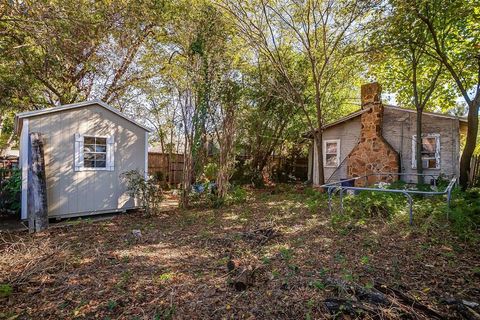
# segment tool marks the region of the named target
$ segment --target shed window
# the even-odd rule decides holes
[[[84,155],[84,168],[106,168],[107,144],[107,139],[102,137],[96,137],[84,136],[84,147],[83,151]]]
[[[422,137],[422,148],[421,152],[422,158],[422,167],[425,169],[440,169],[440,134],[427,134]],[[412,168],[416,169],[416,135],[414,135],[412,141]]]
[[[339,163],[340,155],[340,140],[324,140],[324,146],[323,150],[324,164],[325,167],[338,167]]]
[[[112,136],[107,137],[84,135],[77,133],[75,136],[75,153],[74,157],[75,165],[75,171],[101,170],[108,171],[114,171],[114,137]]]

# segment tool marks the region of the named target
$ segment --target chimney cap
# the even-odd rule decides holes
[[[362,108],[368,104],[375,103],[381,103],[381,90],[382,92],[381,85],[377,82],[371,82],[373,83],[363,84],[361,87],[361,102]]]

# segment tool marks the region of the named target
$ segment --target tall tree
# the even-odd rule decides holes
[[[230,185],[229,181],[233,173],[235,158],[234,150],[236,139],[236,131],[239,106],[241,102],[240,95],[240,85],[233,79],[225,79],[220,88],[220,98],[215,105],[214,110],[211,114],[214,133],[219,146],[218,167],[216,180],[217,188],[217,194],[220,199],[225,199],[228,193]]]
[[[358,70],[358,56],[360,45],[365,35],[365,20],[375,5],[375,1],[336,1],[332,0],[280,1],[255,0],[240,2],[224,0],[222,5],[236,21],[240,33],[260,54],[269,60],[277,73],[284,78],[285,94],[284,98],[296,104],[304,113],[310,130],[315,138],[318,163],[319,184],[324,184],[322,127],[325,123],[325,114],[328,108],[336,108],[338,93],[348,88],[353,74],[353,70]],[[306,64],[310,86],[306,88],[298,83],[296,73],[291,71],[292,52],[301,53]],[[313,118],[311,112],[311,106],[313,106]]]
[[[33,81],[36,85],[25,89],[30,102],[30,109],[69,103],[94,97],[100,98],[109,103],[114,102],[134,84],[145,79],[146,75],[135,66],[144,43],[156,29],[165,7],[161,1],[145,5],[133,1],[119,2],[101,1],[89,2],[68,0],[54,1],[9,1],[4,7],[4,12],[0,18],[2,43],[1,48],[3,56],[15,61],[15,68],[19,71],[17,74]]]
[[[480,29],[477,24],[480,19],[480,2],[476,0],[463,1],[459,0],[408,0],[404,5],[422,21],[423,26],[429,33],[431,39],[428,44],[428,54],[442,63],[451,76],[456,85],[456,87],[468,106],[468,125],[466,141],[460,162],[460,184],[464,189],[468,186],[471,159],[475,149],[478,131],[478,114],[480,106],[480,54],[479,50],[480,36]]]
[[[224,161],[228,162],[231,157],[233,133],[236,102],[229,99],[225,100],[224,90],[231,79],[232,69],[232,61],[236,60],[231,53],[235,51],[227,21],[219,9],[208,1],[196,1],[186,0],[177,2],[175,9],[177,13],[168,25],[168,32],[164,39],[159,39],[162,47],[168,47],[168,56],[165,67],[161,72],[161,78],[170,86],[172,95],[179,105],[185,139],[184,144],[184,154],[185,160],[182,199],[182,206],[187,207],[192,183],[201,175],[206,159],[206,143],[207,135],[214,134],[214,130],[218,129],[218,142],[226,144]],[[224,135],[228,131],[232,136]],[[229,166],[221,164],[225,169]],[[228,173],[223,176],[228,177]],[[227,180],[223,185],[227,185]]]
[[[427,54],[429,40],[430,36],[417,17],[409,10],[405,10],[402,1],[391,1],[386,13],[387,15],[377,32],[372,34],[372,43],[376,48],[377,55],[373,55],[373,71],[379,81],[390,91],[396,93],[396,100],[408,107],[413,107],[417,111],[416,116],[416,168],[418,175],[418,182],[423,183],[422,138],[422,116],[425,109],[434,107],[436,103],[441,103],[443,108],[451,105],[447,102],[453,97],[446,82],[444,69],[442,63]]]
[[[283,143],[290,138],[295,139],[305,133],[301,114],[297,104],[282,98],[286,94],[282,90],[285,86],[284,80],[272,67],[269,60],[257,58],[254,63],[250,63],[243,71],[245,108],[239,125],[242,136],[240,143],[242,148],[250,157],[246,173],[254,184],[263,184],[263,171],[275,150]],[[307,77],[303,77],[304,82],[308,81]]]

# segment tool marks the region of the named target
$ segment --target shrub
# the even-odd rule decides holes
[[[155,179],[149,178],[145,179],[144,175],[137,170],[131,170],[121,174],[121,178],[126,182],[129,195],[138,199],[142,205],[146,213],[149,214],[158,210],[160,204],[163,199],[163,196],[161,188]]]
[[[20,209],[21,203],[21,196],[20,198],[21,190],[21,171],[18,169],[11,169],[11,174],[9,177],[2,179],[2,177],[5,177],[9,169],[0,169],[0,208],[12,213],[18,213]]]

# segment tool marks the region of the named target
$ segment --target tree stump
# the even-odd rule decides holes
[[[28,203],[27,207],[29,226],[29,232],[39,232],[48,228],[48,213],[47,204],[46,183],[45,166],[43,146],[43,139],[41,133],[30,133],[29,138],[29,153],[28,188],[27,192],[28,198]]]

